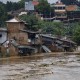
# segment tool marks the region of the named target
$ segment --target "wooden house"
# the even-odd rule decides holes
[[[7,25],[8,35],[8,40],[11,41],[9,40],[14,39],[17,43],[21,45],[25,45],[28,44],[28,35],[24,32],[23,32],[19,30],[24,30],[25,26],[25,22],[18,19],[18,18],[14,18],[8,21],[6,21]]]
[[[45,48],[45,49],[49,50],[46,52],[51,52],[49,51],[54,52],[58,52],[71,51],[75,51],[76,47],[77,47],[76,43],[72,41],[69,39],[64,39],[56,37],[54,37],[48,34],[47,35],[43,34],[39,35],[41,36],[42,45],[41,43],[42,47],[44,44]],[[43,46],[43,48],[44,48],[44,47]]]
[[[63,43],[60,41],[59,40],[57,37],[54,37],[48,34],[44,35],[46,34],[42,34],[40,35],[41,37],[42,45],[45,45],[49,50],[47,51],[51,52],[49,51],[54,52],[63,51],[63,49],[60,45]]]
[[[25,22],[17,18],[14,18],[8,21],[6,21],[7,24],[8,36],[7,35],[9,43],[10,44],[8,48],[10,53],[12,54],[11,55],[11,56],[16,55],[18,55],[18,53],[22,55],[26,55],[28,52],[30,54],[32,51],[34,54],[35,50],[35,47],[33,46],[38,44],[36,37],[35,39],[36,33],[37,32],[30,31],[25,29]],[[14,52],[12,53],[10,52]]]
[[[77,47],[77,44],[71,40],[69,39],[68,39],[63,38],[59,40],[62,41],[61,47],[65,50],[63,51],[71,51],[69,52],[74,51],[75,51]]]
[[[39,48],[40,50],[41,41],[40,34],[39,36],[39,31],[35,32],[36,31],[26,30],[21,30],[21,31],[26,33],[27,35],[28,33],[28,43],[29,49],[31,46],[33,50],[33,47],[35,49],[35,53],[39,53],[40,52]]]
[[[11,54],[12,57],[15,53],[16,56],[18,53],[17,47],[20,46],[24,46],[28,45],[28,34],[20,30],[24,30],[25,28],[25,22],[17,18],[14,18],[8,21],[6,21],[7,25],[8,35],[7,37],[10,44],[9,49],[9,51]],[[12,51],[13,53],[11,53]]]

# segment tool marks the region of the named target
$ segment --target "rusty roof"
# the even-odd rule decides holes
[[[78,6],[77,8],[77,5],[68,5],[70,6],[66,6],[66,11],[73,11],[77,10]]]
[[[32,3],[35,7],[36,6],[40,3],[37,1],[32,1]]]

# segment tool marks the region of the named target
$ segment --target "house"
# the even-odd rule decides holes
[[[24,46],[28,45],[28,34],[20,30],[24,30],[25,28],[25,22],[17,18],[13,18],[13,19],[6,21],[7,25],[8,34],[7,37],[10,44],[9,48],[10,52],[14,52],[12,55],[16,54],[17,56],[17,47],[20,46]]]
[[[67,7],[66,5],[67,17],[67,18],[69,22],[72,22],[77,21],[75,22],[80,21],[80,10],[79,6],[75,5],[68,5]]]
[[[66,7],[66,11],[73,11],[77,10],[78,6],[76,5],[69,5],[67,6]]]
[[[40,3],[36,0],[32,0],[34,1],[28,0],[30,1],[25,1],[25,11],[34,11],[35,10],[35,6],[36,6]]]
[[[13,11],[7,12],[7,14],[13,17],[24,14],[27,14],[27,10],[26,12],[24,8],[21,8],[21,9]]]
[[[54,3],[54,7],[55,17],[56,20],[65,20],[63,19],[67,18],[66,5],[59,1],[58,3],[57,1],[55,5]]]
[[[27,12],[23,11],[25,12],[21,12],[19,15],[19,16],[23,15],[27,15]]]
[[[28,34],[28,47],[30,48],[31,47],[33,51],[33,53],[40,53],[41,52],[40,48],[41,44],[40,32],[38,31],[34,32],[36,31],[26,30],[20,30]]]
[[[14,39],[18,44],[27,44],[28,35],[25,33],[19,30],[26,28],[25,27],[25,22],[17,18],[14,18],[8,21],[6,21],[7,25],[8,35],[8,40]]]
[[[62,48],[63,46],[64,51],[75,51],[77,46],[77,44],[71,40],[66,38],[67,37],[63,38],[62,38],[59,40],[63,42],[61,46]]]
[[[42,44],[43,46],[48,47],[46,48],[50,52],[51,51],[51,52],[58,52],[58,51],[63,51],[63,48],[61,47],[62,42],[59,39],[59,38],[48,34],[41,34],[40,36],[41,36],[41,41],[42,41]],[[48,49],[47,48],[48,48]]]
[[[51,5],[52,8],[53,6],[54,10],[54,14],[55,12],[54,18],[56,18],[52,20],[60,20],[66,23],[69,22],[75,22],[80,21],[80,7],[76,5],[72,4],[73,5],[66,5],[64,4],[60,1],[56,2],[56,3]]]
[[[37,46],[37,39],[35,39],[35,37],[37,33],[32,31],[26,30],[25,27],[25,23],[26,25],[25,21],[19,20],[21,19],[14,17],[16,18],[14,18],[10,20],[6,21],[7,25],[7,27],[8,33],[7,38],[9,42],[8,50],[10,54],[10,56],[14,56],[19,54],[20,55],[27,55],[27,52],[29,55],[32,51],[34,54],[36,49],[34,48],[37,48],[33,46],[36,44]]]
[[[59,52],[62,51],[60,52],[69,51],[75,51],[76,47],[77,47],[76,43],[71,40],[66,38],[65,40],[65,38],[61,38],[57,37],[47,34],[42,34],[40,35],[42,43],[41,45],[43,46],[42,49],[43,47],[45,51],[50,52],[50,51],[53,52]]]

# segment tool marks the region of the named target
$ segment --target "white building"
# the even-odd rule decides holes
[[[3,44],[7,39],[7,29],[5,28],[0,28],[0,44]]]
[[[66,12],[66,5],[61,2],[56,2],[58,3],[54,4],[54,10],[56,19],[63,19],[67,17]]]
[[[34,9],[34,5],[32,1],[28,1],[30,2],[25,2],[25,10],[29,11],[33,11]]]
[[[22,12],[18,15],[20,16],[23,15],[27,15],[27,12]]]

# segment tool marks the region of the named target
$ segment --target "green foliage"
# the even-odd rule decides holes
[[[67,5],[69,5],[76,4],[78,0],[62,0],[60,1]]]
[[[38,24],[40,29],[42,29],[42,30],[43,33],[47,33],[57,35],[64,35],[64,30],[63,23],[59,22],[44,22],[46,21],[40,22],[40,20]],[[41,27],[40,28],[40,26],[41,26]]]
[[[12,10],[12,2],[7,1],[6,5],[5,9],[6,7],[7,12]]]
[[[50,8],[51,10],[50,5],[47,1],[48,0],[40,0],[39,5],[36,6],[36,11],[38,11],[39,13],[46,14],[44,15],[50,14]]]
[[[19,9],[24,8],[24,1],[26,0],[22,0],[18,2],[13,2],[7,1],[7,3],[5,4],[1,2],[0,3],[0,28],[2,26],[6,26],[4,25],[6,20],[11,18],[13,16],[8,15],[7,12],[14,11]]]
[[[0,27],[3,26],[4,26],[4,22],[7,18],[7,14],[5,8],[5,4],[4,4],[0,2]]]
[[[73,34],[73,40],[77,43],[78,43],[79,46],[80,44],[80,24],[79,24],[74,27],[76,27]]]
[[[33,26],[36,25],[37,25],[38,21],[38,20],[34,14],[30,14],[28,15],[24,15],[20,16],[21,19],[25,21],[27,22],[25,23],[29,23],[28,24],[31,30],[32,28],[33,30]]]
[[[20,0],[22,1],[16,2],[7,1],[6,5],[5,9],[6,7],[7,12],[12,11],[18,10],[19,9],[24,8],[24,0]]]
[[[18,2],[19,8],[24,8],[25,0],[21,0]]]
[[[28,15],[24,15],[20,16],[20,18],[28,23],[29,27],[29,29],[33,30],[37,30],[41,29],[42,31],[42,33],[46,33],[58,35],[64,35],[65,33],[64,32],[65,28],[63,27],[63,23],[61,22],[54,22],[44,21],[38,20],[34,14],[30,14]]]

